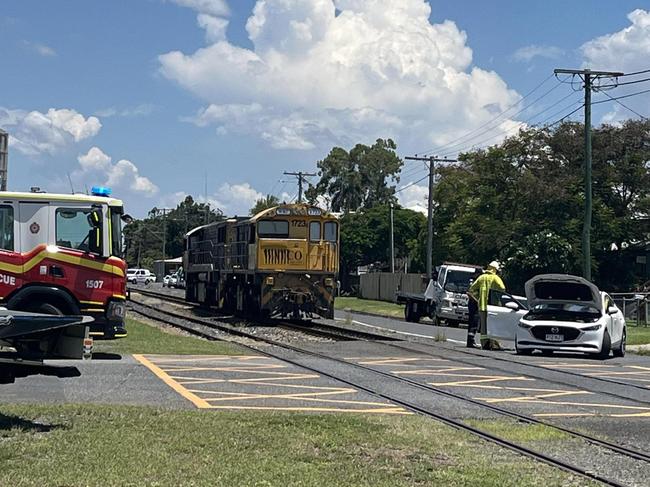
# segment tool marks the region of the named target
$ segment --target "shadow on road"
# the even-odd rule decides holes
[[[19,429],[28,432],[42,433],[51,431],[58,428],[65,427],[62,425],[57,425],[47,424],[22,418],[14,415],[7,415],[0,413],[0,432],[4,431],[8,431],[12,429]]]

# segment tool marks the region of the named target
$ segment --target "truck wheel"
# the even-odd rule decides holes
[[[39,304],[30,305],[25,311],[36,313],[51,315],[58,315],[60,316],[64,314],[60,309],[53,305],[49,303],[37,303]]]

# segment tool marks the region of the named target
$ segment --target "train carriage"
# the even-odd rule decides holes
[[[186,276],[186,300],[242,314],[256,314],[261,316],[302,317],[316,314],[328,318],[333,318],[334,295],[337,283],[339,255],[339,225],[336,217],[314,206],[303,204],[285,204],[263,211],[252,217],[231,219],[196,228],[187,234],[184,261]]]

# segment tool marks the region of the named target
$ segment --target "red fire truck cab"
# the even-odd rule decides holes
[[[91,335],[107,338],[125,337],[126,264],[122,257],[122,220],[126,219],[121,201],[110,197],[109,188],[93,188],[93,196],[39,193],[0,192],[0,305],[9,309],[54,314],[92,316],[95,320],[91,325]]]

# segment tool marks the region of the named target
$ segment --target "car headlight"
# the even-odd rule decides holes
[[[598,325],[595,325],[580,329],[583,331],[596,331],[600,329],[602,325],[600,324],[596,324]]]
[[[528,324],[522,321],[521,320],[518,324],[518,326],[524,329],[528,330],[532,328],[534,326],[529,324]]]

